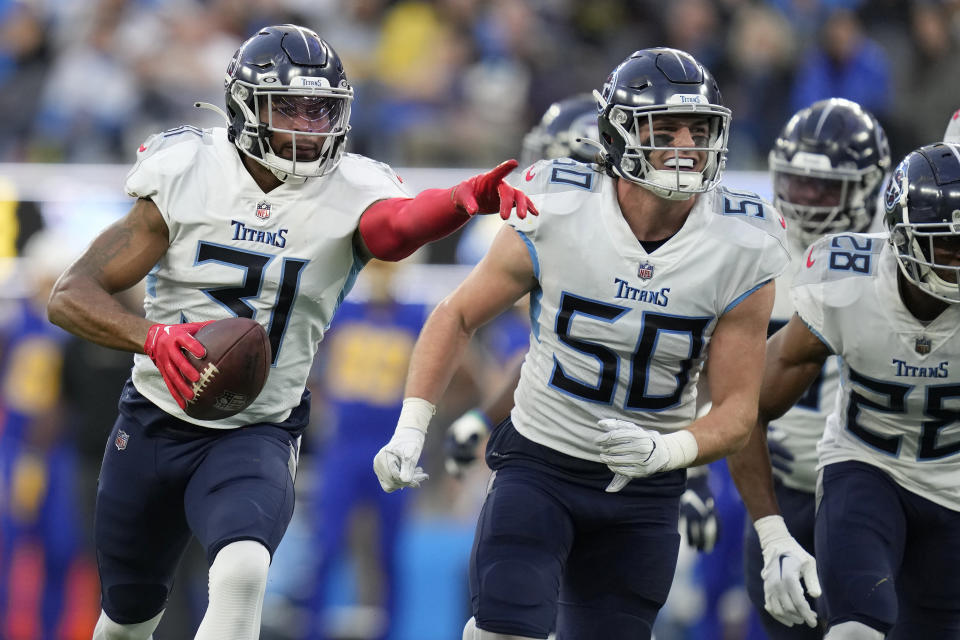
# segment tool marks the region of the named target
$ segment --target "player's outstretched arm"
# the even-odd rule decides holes
[[[142,280],[168,249],[169,244],[167,227],[156,205],[150,199],[138,199],[127,215],[102,231],[85,251],[61,276],[54,287],[48,304],[48,315],[51,322],[83,338],[110,348],[142,353],[151,323],[137,314],[132,313],[113,298],[113,294],[129,288]]]
[[[786,413],[802,396],[816,378],[830,352],[825,346],[795,313],[790,322],[768,339],[759,402],[758,421],[743,449],[729,456],[727,460],[731,475],[753,520],[779,513],[774,492],[766,432],[768,423]]]
[[[804,624],[815,627],[816,615],[804,596],[804,587],[813,598],[821,595],[814,558],[803,549],[790,534],[779,511],[775,495],[766,434],[767,424],[784,413],[795,404],[820,372],[830,351],[807,327],[796,313],[785,327],[772,336],[768,342],[760,397],[758,421],[744,449],[728,457],[728,466],[758,534],[764,561],[761,576],[764,582],[765,606],[768,612],[785,625]]]
[[[487,254],[452,294],[442,301],[430,315],[414,347],[408,372],[403,408],[393,437],[374,458],[374,469],[383,489],[388,492],[408,486],[417,486],[426,477],[416,465],[434,408],[445,390],[469,341],[477,328],[508,309],[536,285],[532,261],[524,242],[513,228],[505,227],[500,230]]]
[[[504,178],[517,167],[517,160],[508,160],[488,172],[474,176],[448,189],[431,189],[423,191],[413,198],[394,198],[378,201],[370,205],[362,215],[355,240],[362,254],[389,261],[401,260],[426,244],[444,237],[457,230],[475,214],[498,213],[505,221],[515,207],[519,218],[523,218],[529,213],[538,214],[537,210],[523,192],[504,182]]]

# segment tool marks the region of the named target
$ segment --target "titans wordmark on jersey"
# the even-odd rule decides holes
[[[361,156],[347,154],[335,172],[321,179],[310,179],[301,185],[284,184],[264,195],[244,167],[235,148],[222,128],[202,130],[185,126],[152,136],[141,146],[136,163],[127,176],[126,189],[131,196],[153,199],[169,228],[170,248],[148,276],[145,309],[148,320],[161,323],[178,323],[240,316],[253,318],[266,328],[273,352],[272,368],[263,392],[248,409],[226,420],[197,422],[182,412],[169,394],[155,365],[145,356],[136,354],[132,379],[140,393],[177,418],[214,428],[230,428],[257,422],[281,422],[299,403],[316,349],[340,304],[364,264],[354,250],[352,239],[363,211],[377,199],[409,196],[390,167]]]
[[[542,161],[512,179],[532,198],[542,215],[510,220],[529,248],[539,286],[531,295],[531,337],[511,418],[518,431],[531,440],[573,456],[598,462],[600,456],[593,443],[599,418],[620,417],[664,432],[684,428],[695,418],[696,385],[717,320],[752,292],[781,273],[789,262],[782,216],[755,194],[718,189],[700,196],[681,230],[650,255],[642,248],[619,210],[615,181],[593,167],[568,160]]]
[[[960,305],[951,305],[930,323],[922,324],[907,310],[898,293],[896,259],[884,234],[842,234],[825,237],[813,245],[805,259],[804,267],[796,276],[792,292],[797,311],[806,324],[841,360],[841,384],[835,409],[828,419],[818,449],[820,467],[847,460],[861,461],[881,468],[906,489],[953,510],[960,510],[960,315]]]

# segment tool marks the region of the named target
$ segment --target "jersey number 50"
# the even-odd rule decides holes
[[[690,368],[702,352],[705,331],[712,318],[706,317],[684,317],[644,311],[636,347],[630,359],[631,375],[625,401],[625,410],[648,411],[661,411],[677,405],[689,380]],[[579,314],[611,323],[616,321],[633,309],[583,298],[569,293],[563,293],[556,322],[556,331],[559,341],[573,349],[596,359],[600,366],[599,380],[595,385],[570,377],[554,353],[554,369],[550,381],[551,386],[584,400],[604,404],[611,404],[615,396],[621,358],[614,350],[599,342],[572,337],[570,331],[574,317]],[[672,393],[664,395],[650,395],[647,390],[651,367],[658,341],[662,333],[687,334],[690,345],[688,356],[678,362],[676,370],[667,373],[675,377],[676,387]]]

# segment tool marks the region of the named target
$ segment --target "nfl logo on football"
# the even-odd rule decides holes
[[[257,204],[256,212],[256,216],[260,219],[266,220],[270,217],[271,205],[264,201]]]
[[[930,353],[932,344],[930,338],[918,337],[915,343],[915,349],[918,354],[924,355]]]
[[[129,434],[122,430],[119,430],[115,439],[115,445],[118,450],[122,451],[127,447],[129,439]]]
[[[646,263],[640,263],[638,270],[638,276],[643,280],[649,280],[653,277],[654,269],[654,265],[648,262]]]

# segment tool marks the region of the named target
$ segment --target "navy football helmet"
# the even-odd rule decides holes
[[[960,302],[960,185],[960,145],[951,143],[937,143],[922,147],[908,154],[894,171],[884,197],[885,225],[889,233],[889,240],[895,250],[901,272],[912,283],[929,295],[950,303]]]
[[[786,123],[769,154],[769,167],[773,175],[774,205],[790,220],[798,238],[803,245],[809,245],[824,234],[848,231],[866,232],[877,212],[879,194],[891,163],[889,146],[885,132],[875,117],[854,102],[844,99],[832,98],[819,101],[799,111]]]
[[[349,118],[353,92],[348,83],[340,58],[332,48],[313,31],[296,25],[288,24],[263,28],[241,45],[230,62],[225,79],[225,92],[228,121],[228,136],[241,152],[267,167],[282,181],[298,181],[327,174],[336,167],[342,156],[349,127]],[[275,140],[275,133],[288,134],[290,142]]]
[[[575,95],[554,103],[544,113],[539,123],[524,137],[521,156],[521,165],[528,166],[541,159],[570,158],[583,163],[592,163],[598,150],[586,140],[599,141],[599,134],[597,126],[597,102],[590,93]]]
[[[618,176],[648,188],[661,197],[674,200],[682,200],[711,189],[719,182],[725,162],[731,112],[723,106],[720,92],[713,76],[687,52],[669,48],[652,48],[634,52],[609,74],[601,92],[594,92],[599,108],[598,123],[600,138],[607,160]],[[647,134],[641,137],[641,129],[653,133],[655,118],[664,115],[703,116],[709,131],[698,146],[683,148],[668,146],[672,141]],[[707,154],[706,166],[700,171],[684,170],[685,161],[679,154],[690,150]],[[648,159],[648,152],[665,151],[674,152],[665,169],[655,169]]]

